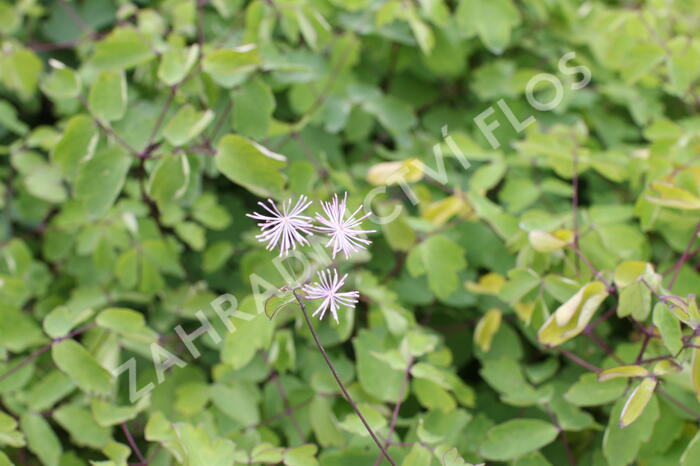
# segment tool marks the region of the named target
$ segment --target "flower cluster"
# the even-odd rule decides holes
[[[282,203],[280,208],[270,199],[265,203],[258,203],[266,212],[246,215],[256,220],[262,232],[255,237],[261,242],[265,243],[268,250],[279,248],[280,256],[285,256],[298,245],[308,244],[307,236],[313,236],[314,232],[329,236],[325,247],[331,247],[333,259],[341,251],[347,260],[352,253],[362,250],[372,242],[362,236],[376,230],[362,230],[361,223],[370,213],[358,217],[362,205],[350,214],[347,208],[347,192],[341,201],[336,193],[330,202],[320,201],[323,212],[316,214],[317,225],[313,224],[314,219],[302,214],[313,203],[302,195],[295,203],[290,199]],[[325,269],[317,274],[320,281],[302,286],[308,300],[323,300],[313,315],[319,314],[321,320],[329,309],[334,319],[338,322],[338,311],[341,305],[353,309],[360,295],[358,291],[340,292],[348,274],[339,277],[337,269]]]

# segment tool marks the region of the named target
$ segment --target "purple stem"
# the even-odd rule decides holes
[[[291,405],[285,390],[280,380],[276,370],[272,377],[273,382],[275,385],[278,392],[283,403],[285,416],[288,416],[302,443],[307,439],[304,433],[294,414],[294,410]]]
[[[391,442],[391,438],[394,432],[400,409],[410,378],[410,370],[413,365],[413,360],[411,359],[408,364],[404,374],[404,377],[399,396],[393,410],[388,433],[384,443],[384,447],[388,448]],[[382,455],[380,454],[375,461],[374,466],[380,466],[382,459]]]
[[[29,356],[23,361],[0,376],[0,381],[1,381],[8,377],[33,361],[42,354],[50,349],[55,344],[67,339],[72,338],[92,328],[97,324],[92,323],[71,332],[63,337],[57,337],[34,353]]]
[[[615,292],[616,288],[603,277],[601,273],[582,253],[579,249],[575,243],[569,243],[569,247],[573,250],[577,257],[589,268],[596,278],[602,282],[606,287],[608,292],[611,293]]]
[[[668,289],[671,290],[679,274],[681,268],[684,263],[690,258],[692,246],[694,245],[700,232],[700,220],[696,226],[694,230],[693,234],[684,251],[680,259],[676,263],[673,270],[673,274],[671,279],[669,282]]]
[[[573,190],[572,199],[573,224],[574,236],[573,243],[576,250],[579,250],[579,224],[578,217],[579,195],[578,157],[576,149],[574,149],[573,156],[573,167],[572,190]],[[578,255],[575,264],[577,276],[579,271],[579,259]]]
[[[572,353],[568,351],[561,348],[555,348],[560,352],[574,362],[579,365],[593,372],[599,373],[601,369],[589,363]]]
[[[125,422],[121,422],[121,427],[133,452],[137,457],[142,464],[147,466],[148,462],[140,450],[129,430]]]
[[[392,466],[396,466],[396,464],[390,456],[360,411],[355,402],[346,389],[338,375],[324,348],[319,339],[306,310],[304,302],[294,289],[292,293],[299,304],[307,326],[312,335],[316,345],[321,353],[329,369],[346,399],[358,416],[375,443]]]

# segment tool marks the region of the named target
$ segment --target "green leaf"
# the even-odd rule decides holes
[[[211,193],[204,193],[195,201],[192,207],[194,219],[206,227],[213,230],[222,230],[228,227],[231,222],[231,217],[229,213],[223,206],[219,204],[216,197]]]
[[[193,416],[203,411],[203,410],[210,400],[209,386],[205,384],[197,382],[193,382],[179,386],[176,391],[177,398],[175,404],[175,409],[179,412],[189,416]]]
[[[258,395],[256,391],[250,385],[239,382],[229,386],[219,385],[214,385],[210,387],[210,396],[213,403],[227,415],[238,422],[243,426],[253,425],[260,421],[260,415],[257,407]]]
[[[359,332],[357,337],[352,342],[357,356],[357,373],[360,384],[367,393],[372,393],[373,396],[384,401],[395,402],[399,396],[404,377],[404,371],[392,369],[390,365],[374,356],[373,352],[381,352],[383,348],[383,344],[382,339],[375,334],[363,329]]]
[[[33,97],[37,87],[43,66],[42,62],[33,51],[25,48],[14,49],[8,42],[8,46],[0,56],[0,67],[2,71],[0,78],[5,85],[13,91],[17,92],[19,96],[22,100],[26,101]]]
[[[435,37],[429,25],[422,21],[416,11],[412,3],[408,11],[408,22],[422,52],[426,55],[430,55],[435,45]]]
[[[60,203],[65,201],[67,197],[67,193],[63,181],[61,170],[55,166],[46,164],[42,164],[34,168],[30,174],[24,180],[28,191],[33,195],[40,199],[53,203]]]
[[[534,270],[528,269],[521,269],[513,269],[508,272],[508,280],[501,290],[499,297],[512,305],[519,301],[536,287],[540,284],[540,277]]]
[[[88,307],[76,306],[69,307],[67,306],[59,306],[50,312],[45,318],[43,322],[44,329],[49,336],[56,338],[65,336],[77,325],[91,317],[94,311]]]
[[[430,444],[453,444],[458,441],[463,430],[471,420],[471,416],[464,410],[458,409],[450,412],[431,411],[421,418],[421,422],[418,426],[417,433],[418,437],[425,443]]]
[[[95,219],[104,216],[112,206],[122,189],[129,168],[131,164],[131,159],[124,149],[117,145],[113,145],[104,148],[96,153],[93,157],[81,164],[75,185],[75,197],[82,203],[85,208],[88,218]]]
[[[149,196],[157,202],[161,207],[170,201],[181,198],[185,193],[189,184],[190,178],[190,168],[189,159],[183,154],[165,154],[159,160],[155,168],[150,174],[148,185]]]
[[[90,62],[93,67],[99,71],[112,71],[132,68],[137,65],[148,61],[154,57],[155,53],[145,36],[135,30],[128,28],[119,28],[114,30],[104,39],[96,44],[94,54]]]
[[[215,82],[224,87],[230,88],[240,83],[247,78],[247,74],[255,70],[261,63],[261,59],[258,53],[258,49],[254,45],[248,44],[235,49],[225,50],[219,50],[206,54],[202,62],[202,68],[206,73],[210,75]]]
[[[234,130],[246,137],[253,139],[261,139],[267,136],[272,117],[273,112],[275,108],[275,98],[270,88],[263,80],[258,78],[249,80],[237,89],[233,91],[233,126]]]
[[[35,321],[27,314],[5,304],[0,301],[0,332],[3,336],[0,340],[0,347],[6,348],[14,352],[20,352],[32,346],[46,342],[45,338]]]
[[[126,338],[147,343],[151,343],[156,342],[159,334],[147,327],[143,314],[133,310],[125,308],[109,308],[102,311],[95,320],[98,326],[115,332]]]
[[[20,418],[20,424],[22,431],[26,434],[28,448],[38,457],[45,466],[58,466],[60,457],[63,451],[60,441],[46,420],[39,414],[26,412]]]
[[[48,409],[75,389],[75,385],[68,376],[57,370],[53,370],[35,384],[32,387],[28,392],[26,402],[30,409],[36,412],[43,411]]]
[[[0,32],[5,35],[10,36],[22,25],[22,11],[10,4],[4,1],[0,2]]]
[[[700,431],[693,438],[689,444],[681,457],[680,462],[681,466],[692,466],[700,463]]]
[[[653,323],[658,329],[663,343],[672,355],[677,355],[683,346],[681,326],[679,321],[668,308],[664,303],[660,302],[655,305],[653,312]]]
[[[550,423],[536,419],[514,419],[493,427],[487,432],[486,437],[479,448],[479,453],[486,458],[495,461],[504,461],[513,459],[540,448],[554,441],[558,434],[557,428]]]
[[[16,134],[23,135],[27,133],[29,127],[18,118],[16,109],[11,104],[4,100],[0,99],[0,124]]]
[[[191,424],[179,423],[174,425],[177,435],[179,441],[185,454],[185,459],[184,463],[190,466],[234,465],[235,446],[233,442],[225,438],[215,437],[208,433],[202,424],[194,428]]]
[[[91,404],[92,413],[97,424],[104,427],[112,426],[134,419],[144,407],[143,405],[149,401],[149,397],[143,397],[137,405],[117,406],[106,401],[97,398],[93,398]]]
[[[198,44],[194,44],[188,48],[171,47],[162,54],[161,61],[158,68],[157,74],[159,79],[168,86],[174,86],[182,81],[192,69],[197,60],[199,53],[199,48]]]
[[[174,146],[180,146],[184,145],[201,134],[211,122],[214,117],[214,112],[210,110],[202,111],[197,111],[192,105],[186,105],[177,112],[164,127],[163,134],[170,144]]]
[[[375,409],[371,405],[361,403],[356,406],[360,411],[367,422],[374,431],[380,430],[387,425],[387,420]],[[366,428],[361,421],[357,414],[354,411],[347,414],[344,418],[338,425],[341,429],[359,436],[365,437],[369,437],[369,434]]]
[[[205,272],[210,273],[217,271],[227,262],[234,252],[233,247],[231,244],[225,241],[221,241],[209,245],[204,253],[202,267]]]
[[[400,466],[424,466],[432,464],[432,455],[431,451],[419,444],[415,444],[411,449],[408,455],[406,456]]]
[[[318,466],[318,462],[315,458],[318,449],[316,445],[308,444],[286,450],[284,454],[284,464],[287,466]]]
[[[97,362],[91,354],[81,345],[73,340],[68,339],[52,346],[52,356],[58,368],[69,376],[78,387],[87,392],[96,394],[107,395],[112,392],[112,377],[109,372]]]
[[[309,418],[311,426],[316,437],[321,446],[342,446],[345,441],[343,436],[337,426],[338,422],[327,398],[319,396],[315,396],[310,405],[310,413]]]
[[[527,406],[543,400],[545,398],[530,384],[525,380],[522,370],[514,359],[502,357],[497,359],[483,361],[483,367],[480,372],[481,376],[492,387],[499,392],[503,394],[503,398],[512,404],[520,406]]]
[[[276,447],[268,443],[261,443],[256,445],[250,453],[253,462],[259,462],[267,464],[281,464],[283,460],[283,456],[285,452],[285,449],[280,447]]]
[[[65,429],[70,433],[72,441],[77,445],[99,449],[105,446],[111,440],[110,429],[105,427],[99,426],[94,420],[90,411],[75,405],[64,405],[53,412],[54,419]]]
[[[267,149],[249,140],[237,135],[226,135],[220,140],[215,158],[216,167],[230,180],[244,187],[259,196],[278,198],[282,195],[282,191],[287,179],[280,171],[286,164],[286,158]]]
[[[627,384],[624,379],[615,379],[604,382],[598,382],[596,374],[590,373],[582,375],[578,381],[569,387],[564,396],[565,399],[576,406],[594,406],[607,404],[617,399],[624,394]]]
[[[363,102],[363,107],[367,113],[374,115],[382,125],[395,134],[399,134],[409,130],[416,125],[417,121],[412,108],[404,101],[396,97],[388,95],[382,95]]]
[[[175,227],[175,231],[180,238],[190,247],[195,251],[199,251],[203,250],[206,243],[206,231],[200,226],[193,222],[180,222]]]
[[[419,362],[411,366],[411,375],[415,378],[429,380],[445,388],[451,388],[450,384],[448,383],[444,374],[437,368],[427,363]]]
[[[615,270],[614,281],[617,286],[623,288],[631,285],[640,278],[643,277],[647,269],[648,263],[643,261],[625,261],[618,265]]]
[[[619,296],[619,302],[617,312],[619,317],[633,316],[636,320],[642,322],[646,320],[651,310],[651,292],[642,281],[637,281],[622,289]]]
[[[456,408],[457,404],[453,396],[444,388],[431,380],[422,378],[415,378],[412,383],[412,389],[419,403],[425,408],[429,410],[436,410],[446,412],[451,412]]]
[[[69,180],[74,178],[77,173],[78,167],[83,159],[91,157],[98,140],[98,136],[97,129],[92,119],[85,115],[77,115],[69,120],[67,124],[62,138],[56,145],[51,154],[51,160],[62,168],[63,173]]]
[[[603,452],[607,461],[610,466],[625,466],[633,463],[641,446],[650,439],[655,424],[659,416],[659,404],[655,397],[652,397],[637,422],[622,429],[618,424],[626,399],[619,399],[615,404],[610,415],[609,422],[603,438]]]
[[[700,59],[700,43],[695,39],[690,43],[684,41],[679,41],[680,37],[674,38],[672,47],[673,51],[670,58],[666,63],[673,90],[676,95],[680,96],[684,96],[690,88],[692,83],[700,77],[697,67],[693,67],[693,63],[697,63]]]
[[[127,85],[124,71],[107,71],[99,74],[91,88],[88,99],[89,106],[93,114],[101,121],[106,122],[119,120],[125,115],[127,106]]]
[[[44,93],[54,99],[65,99],[74,98],[78,96],[81,90],[81,82],[80,78],[75,71],[56,61],[51,63],[55,65],[51,73],[43,81],[41,87]]]
[[[5,445],[16,448],[20,448],[26,445],[24,434],[21,432],[17,431],[17,421],[11,416],[0,411],[0,445]]]
[[[465,268],[467,264],[465,257],[465,252],[463,248],[446,237],[438,234],[432,236],[412,249],[408,256],[407,267],[412,276],[418,276],[427,274],[429,286],[439,299],[447,299],[460,285],[457,273]]]
[[[520,13],[511,0],[497,0],[484,2],[479,0],[460,0],[456,13],[457,24],[468,32],[476,32],[484,44],[491,52],[500,55],[510,43],[511,30],[520,23]]]

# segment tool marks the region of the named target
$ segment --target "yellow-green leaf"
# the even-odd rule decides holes
[[[462,217],[466,216],[470,213],[471,209],[469,205],[462,196],[456,195],[452,195],[432,203],[423,210],[421,215],[424,219],[437,226],[444,226],[453,216],[457,215]]]
[[[651,202],[658,205],[686,210],[696,210],[700,209],[700,197],[697,196],[686,190],[665,182],[658,182],[651,185],[652,190],[655,191],[655,195],[646,197]]]
[[[620,428],[626,427],[633,423],[643,413],[653,394],[657,384],[657,381],[651,378],[645,378],[631,393],[624,406],[621,413],[619,423]]]
[[[206,55],[202,62],[202,69],[211,76],[213,80],[222,86],[230,88],[242,82],[246,77],[248,73],[256,69],[261,63],[261,59],[258,53],[257,47],[253,44],[248,44],[234,49],[224,50],[218,50]]]
[[[473,293],[482,294],[490,294],[497,295],[505,284],[506,282],[505,278],[501,275],[497,273],[488,273],[480,277],[478,282],[472,282],[470,281],[466,283],[466,288]]]
[[[696,348],[693,348],[690,371],[692,386],[698,400],[700,401],[700,349]],[[698,345],[700,342],[700,338],[697,337],[693,340],[695,345]]]
[[[369,170],[366,177],[367,181],[374,186],[393,185],[419,181],[423,175],[423,164],[418,158],[409,158],[401,161],[382,162],[372,166]]]
[[[559,230],[553,233],[549,233],[541,230],[532,230],[528,236],[529,241],[535,251],[546,253],[561,249],[573,240],[573,232],[570,230]]]
[[[642,366],[636,365],[625,365],[603,370],[598,375],[598,381],[602,382],[616,378],[635,377],[640,377],[648,375],[648,370]]]
[[[502,315],[501,311],[495,308],[489,310],[479,321],[476,327],[474,335],[474,340],[484,352],[489,352],[493,337],[500,326]]]
[[[608,295],[605,285],[599,281],[595,281],[584,286],[573,296],[553,313],[542,326],[538,333],[538,339],[543,345],[556,346],[574,337],[582,332],[593,316],[600,305]]]

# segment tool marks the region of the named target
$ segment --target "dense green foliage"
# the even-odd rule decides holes
[[[699,291],[700,173],[700,1],[439,0],[0,0],[0,465],[185,465],[282,464],[289,466],[356,466],[388,464],[335,382],[290,290],[328,262],[320,238],[282,259],[256,241],[257,224],[247,216],[266,197],[280,202],[306,194],[314,203],[348,191],[348,204],[375,211],[363,227],[376,230],[366,251],[332,260],[362,298],[356,308],[313,323],[338,375],[397,466],[456,466],[464,464],[646,466],[700,465],[700,336],[700,318],[693,294]]]

